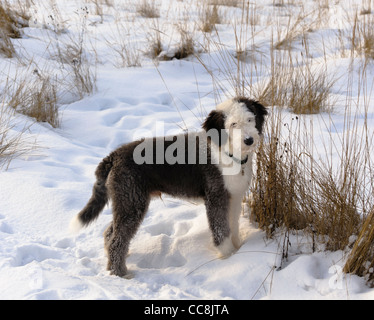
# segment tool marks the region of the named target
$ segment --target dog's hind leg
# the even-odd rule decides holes
[[[111,222],[109,226],[108,226],[104,232],[103,237],[104,235],[104,250],[105,248],[107,255],[108,253],[108,246],[112,237],[113,233],[113,223]]]
[[[127,272],[125,261],[127,254],[128,254],[130,242],[136,233],[144,217],[149,205],[149,195],[138,188],[136,184],[128,184],[122,180],[120,186],[112,182],[110,186],[113,212],[113,222],[107,229],[105,232],[105,244],[108,256],[108,260],[107,269],[113,274],[121,277],[126,276]]]

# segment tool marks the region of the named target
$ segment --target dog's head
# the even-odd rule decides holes
[[[220,147],[225,147],[230,154],[248,154],[258,143],[262,134],[265,117],[268,113],[265,107],[258,102],[244,97],[238,97],[226,101],[218,105],[215,110],[211,111],[203,124],[203,129],[211,134],[209,135],[214,143]]]

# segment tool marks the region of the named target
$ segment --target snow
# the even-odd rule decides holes
[[[108,205],[97,221],[77,234],[69,233],[69,222],[83,207],[90,197],[96,165],[113,149],[140,136],[179,133],[187,128],[191,131],[199,131],[205,115],[216,105],[217,99],[223,99],[233,92],[218,92],[211,76],[196,58],[192,57],[182,60],[161,61],[154,64],[141,49],[142,66],[133,68],[117,68],[114,62],[118,58],[105,42],[113,36],[118,18],[129,25],[129,45],[145,48],[151,22],[139,16],[132,5],[135,1],[112,1],[113,7],[103,5],[104,13],[102,18],[94,13],[94,5],[88,1],[70,1],[54,0],[54,12],[44,1],[32,1],[35,5],[29,9],[34,23],[24,30],[26,37],[13,41],[20,55],[11,59],[0,58],[2,68],[1,79],[17,73],[19,60],[30,61],[59,78],[66,76],[66,70],[60,70],[53,53],[56,49],[56,44],[79,32],[83,20],[87,19],[85,42],[93,44],[96,54],[90,50],[86,58],[93,63],[97,89],[93,93],[78,100],[73,90],[58,89],[65,103],[61,107],[61,126],[56,129],[45,123],[34,123],[32,119],[18,114],[10,115],[15,124],[10,133],[15,134],[29,127],[22,137],[29,142],[36,141],[32,151],[12,161],[7,169],[0,172],[0,299],[356,299],[374,299],[374,290],[366,286],[364,279],[341,273],[347,256],[347,251],[332,252],[319,250],[313,253],[311,239],[301,232],[290,235],[289,257],[281,263],[282,247],[284,234],[280,231],[277,237],[270,239],[250,221],[247,212],[240,218],[240,232],[243,244],[237,253],[226,259],[219,259],[213,245],[203,205],[166,196],[152,202],[145,220],[131,244],[127,265],[131,273],[130,280],[110,275],[106,268],[106,258],[103,246],[103,233],[111,219],[111,209]],[[198,10],[195,1],[165,1],[159,1],[161,35],[170,50],[177,45],[178,38],[174,23],[183,22],[191,29]],[[287,10],[299,10],[297,6],[273,7],[271,1],[261,1],[257,6],[256,45],[259,49],[258,58],[268,52],[271,29],[265,25],[275,13],[278,22],[288,19]],[[316,43],[321,37],[331,37],[347,11],[352,12],[362,2],[345,0],[337,4],[329,3],[331,20],[313,35]],[[324,49],[331,52],[329,68],[343,75],[349,63],[348,59],[335,57],[337,44],[333,43]],[[218,25],[221,40],[233,53],[236,47],[232,23]],[[200,59],[214,68],[218,75],[219,55],[212,46],[210,54],[201,53]],[[239,20],[241,16],[240,8],[222,7],[228,20]],[[48,16],[52,13],[64,23],[65,32],[53,33],[53,27],[57,27]],[[343,122],[344,110],[334,110],[335,123]],[[347,84],[340,78],[334,88],[340,97],[345,93],[338,89]],[[374,114],[374,105],[368,92],[367,97],[369,103],[369,122]],[[321,47],[313,46],[311,55],[317,57],[321,54]],[[197,43],[203,43],[204,35],[196,32]],[[83,6],[89,6],[87,18],[80,10]],[[315,5],[315,1],[308,1],[305,10]],[[184,8],[188,8],[188,19],[183,19]],[[372,75],[373,68],[369,65],[368,74]]]

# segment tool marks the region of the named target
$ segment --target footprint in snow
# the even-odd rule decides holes
[[[27,244],[21,246],[16,249],[15,255],[13,258],[12,265],[15,267],[24,266],[34,261],[41,262],[48,259],[54,259],[61,260],[62,258],[61,253],[57,250],[43,245],[37,244]]]
[[[189,221],[182,221],[178,222],[172,221],[165,221],[148,226],[144,229],[152,236],[165,235],[170,236],[174,236],[178,237],[187,234],[192,227],[193,223]]]
[[[152,236],[165,235],[170,236],[174,234],[174,223],[170,221],[162,221],[164,222],[154,224],[146,227],[145,230]]]
[[[138,260],[136,264],[139,268],[152,269],[161,269],[171,267],[181,267],[186,264],[187,261],[178,250],[173,249],[173,242],[171,238],[166,235],[160,235],[153,238],[149,248],[148,246],[145,252],[138,254],[133,255],[132,258]]]
[[[106,109],[105,114],[102,115],[101,118],[104,124],[109,127],[113,127],[114,126],[121,121],[122,118],[126,116],[126,110],[124,109],[122,110],[107,110]]]
[[[13,230],[11,226],[5,222],[4,221],[0,221],[0,232],[9,234],[13,234]]]
[[[75,246],[75,245],[74,241],[70,238],[65,238],[58,240],[54,245],[55,247],[63,249],[71,248]]]
[[[137,105],[139,102],[138,98],[130,97],[126,96],[128,97],[119,97],[117,98],[119,102],[129,105]]]

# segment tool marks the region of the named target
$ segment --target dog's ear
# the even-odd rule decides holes
[[[255,110],[256,122],[256,128],[259,132],[259,134],[262,134],[264,121],[265,121],[265,116],[269,115],[267,110],[262,104],[257,101],[252,101],[252,104]]]
[[[235,99],[240,103],[244,103],[248,109],[250,111],[256,115],[261,116],[263,117],[267,115],[268,113],[267,109],[259,102],[255,100],[250,99],[243,97],[239,97]]]
[[[255,115],[256,119],[256,128],[260,134],[262,134],[263,126],[265,120],[265,116],[269,114],[267,110],[262,104],[257,101],[243,97],[239,97],[238,96],[237,101],[241,103],[244,103],[248,110],[252,112]]]
[[[202,126],[205,131],[208,131],[212,129],[220,130],[224,129],[225,116],[224,116],[223,112],[214,110],[210,112],[208,116],[205,120]]]
[[[226,143],[228,136],[224,126],[225,122],[225,115],[220,111],[213,110],[209,114],[202,126],[203,129],[207,132],[209,137],[216,145],[221,146],[221,145]]]
[[[268,115],[268,111],[267,110],[262,104],[257,101],[253,101],[252,104],[254,107],[256,111],[256,115],[264,117],[264,116]]]

